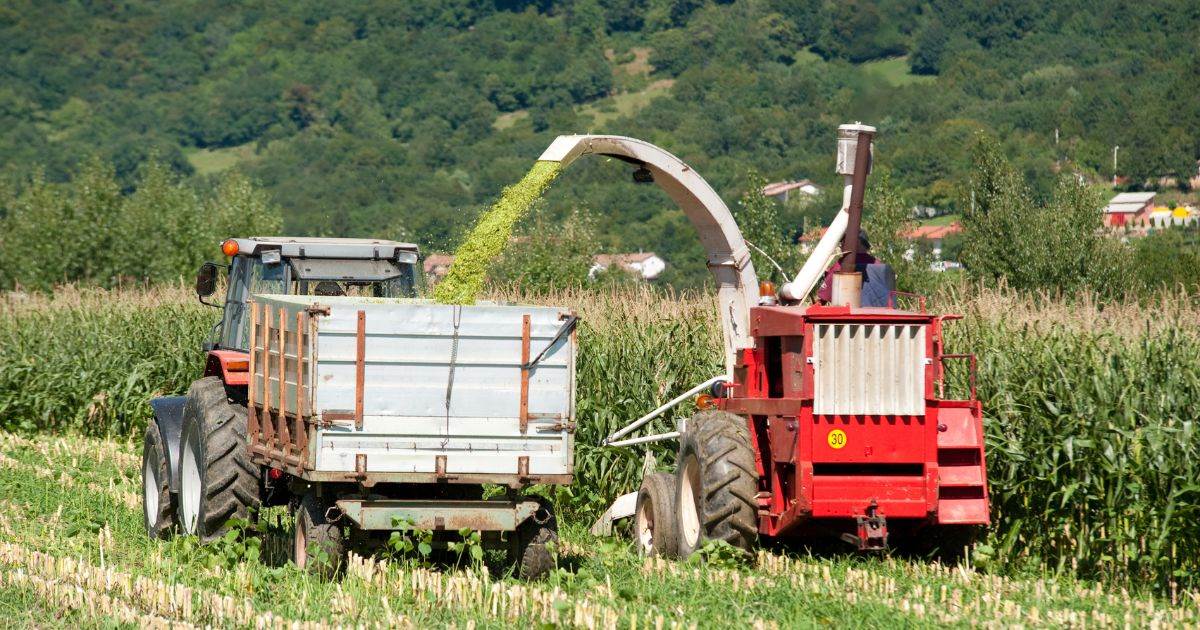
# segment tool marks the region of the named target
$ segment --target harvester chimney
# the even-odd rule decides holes
[[[866,180],[871,167],[872,145],[875,128],[856,123],[839,126],[838,134],[838,149],[837,172],[844,176],[849,199],[844,199],[844,206],[847,211],[847,222],[842,242],[842,254],[839,270],[833,276],[832,304],[856,307],[861,305],[862,276],[856,267],[860,243],[861,218]]]
[[[858,123],[841,125],[838,130],[837,173],[844,175],[844,186],[842,208],[812,251],[795,279],[781,287],[780,296],[787,301],[803,301],[822,278],[834,255],[838,252],[840,241],[845,254],[841,268],[856,272],[854,264],[857,254],[863,196],[866,176],[870,169],[872,141],[876,128]],[[837,274],[834,275],[834,304],[845,304],[849,302],[839,299]],[[856,307],[861,300],[858,294],[852,291],[853,295],[845,296]],[[855,274],[859,286],[861,287],[861,276]]]

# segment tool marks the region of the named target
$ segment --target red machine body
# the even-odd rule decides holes
[[[728,397],[717,400],[718,407],[748,419],[759,475],[759,534],[775,537],[800,533],[808,526],[831,526],[858,533],[845,535],[863,549],[887,546],[887,525],[901,519],[913,525],[987,525],[989,516],[981,407],[974,390],[974,356],[943,353],[942,326],[956,317],[881,308],[759,306],[751,309],[751,330],[757,345],[740,356]],[[956,359],[969,360],[971,391],[968,399],[945,400],[945,362]]]

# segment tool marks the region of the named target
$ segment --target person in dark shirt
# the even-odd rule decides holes
[[[879,262],[870,252],[870,243],[864,230],[859,230],[859,246],[856,261],[856,267],[861,273],[867,265],[875,264]],[[818,302],[823,305],[828,304],[832,298],[833,274],[841,270],[841,262],[839,258],[827,271],[822,285],[817,294]]]

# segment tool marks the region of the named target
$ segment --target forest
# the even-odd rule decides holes
[[[979,134],[992,138],[1037,202],[1050,200],[1066,174],[1095,185],[1112,179],[1114,146],[1120,146],[1116,173],[1135,188],[1169,178],[1185,187],[1200,157],[1200,101],[1193,90],[1200,73],[1200,5],[1188,0],[1062,2],[750,0],[746,1],[656,0],[324,2],[14,2],[0,6],[0,243],[30,242],[29,218],[19,216],[37,191],[71,197],[55,187],[106,172],[117,194],[131,199],[145,182],[186,192],[193,215],[240,177],[264,193],[263,218],[244,222],[297,234],[404,238],[430,251],[449,251],[501,188],[517,180],[556,134],[599,132],[640,136],[670,149],[702,173],[732,205],[753,181],[807,178],[832,188],[835,126],[858,119],[879,126],[876,159],[903,202],[961,211],[972,187],[971,145]],[[542,229],[583,216],[602,251],[654,250],[670,262],[665,282],[683,288],[704,281],[703,256],[684,217],[657,188],[634,185],[624,163],[585,163],[554,186],[533,225]],[[785,206],[777,220],[786,237],[823,222],[838,203],[835,190],[802,207]],[[110,264],[105,272],[54,270],[53,281],[161,277],[162,271]],[[210,241],[240,225],[202,213],[196,220]],[[51,246],[79,239],[71,231],[45,236]],[[9,264],[6,285],[22,280]],[[166,205],[161,216],[177,216],[176,204]],[[59,212],[82,212],[69,202]]]

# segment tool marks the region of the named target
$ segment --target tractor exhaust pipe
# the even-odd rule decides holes
[[[779,294],[784,300],[795,302],[804,300],[821,279],[837,252],[840,243],[850,261],[856,260],[863,198],[865,191],[866,178],[871,165],[872,142],[876,129],[871,126],[855,123],[838,126],[837,172],[845,177],[842,208],[815,247],[794,280],[782,286]],[[855,305],[861,302],[861,276],[858,277],[858,292],[852,290],[848,292],[859,297],[854,301]],[[834,298],[840,297],[835,273]],[[855,271],[855,267],[843,264],[842,268]],[[847,303],[835,299],[835,304]]]

